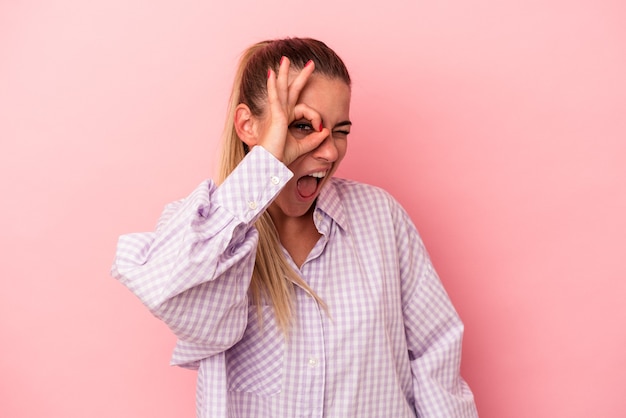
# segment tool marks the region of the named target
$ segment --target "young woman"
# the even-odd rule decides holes
[[[418,233],[404,210],[382,189],[332,177],[345,154],[350,130],[350,77],[342,60],[321,41],[293,38],[257,43],[243,55],[233,88],[224,137],[224,155],[219,183],[204,182],[186,198],[167,206],[154,232],[120,236],[112,273],[179,337],[171,363],[198,370],[197,407],[199,417],[477,417],[472,393],[459,374],[463,326],[436,275]]]

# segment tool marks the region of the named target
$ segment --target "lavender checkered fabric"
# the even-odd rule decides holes
[[[120,237],[112,273],[179,337],[171,364],[198,370],[197,405],[198,417],[438,417],[477,417],[472,393],[459,374],[463,327],[431,264],[420,237],[404,210],[384,190],[341,179],[331,180],[319,196],[313,220],[322,236],[301,268],[292,265],[329,307],[326,312],[303,289],[296,287],[296,319],[287,339],[276,325],[271,306],[262,306],[260,311],[251,305],[246,294],[253,268],[258,234],[253,224],[293,174],[262,147],[255,147],[220,188],[206,181],[185,199],[167,206],[154,232],[129,234]]]

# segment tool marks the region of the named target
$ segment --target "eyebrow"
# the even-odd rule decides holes
[[[351,126],[352,124],[352,122],[347,120],[338,123],[333,127],[335,128],[345,126]]]

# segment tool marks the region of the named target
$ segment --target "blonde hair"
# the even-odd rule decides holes
[[[325,43],[309,38],[288,38],[260,42],[251,46],[242,54],[236,74],[230,99],[223,137],[223,150],[218,182],[222,183],[244,158],[248,150],[237,134],[234,126],[235,110],[240,103],[246,104],[255,116],[262,116],[265,110],[266,96],[267,69],[272,68],[276,73],[282,55],[288,57],[292,68],[297,70],[302,69],[309,60],[313,60],[315,65],[315,73],[331,78],[341,79],[350,87],[350,77],[342,60]],[[294,303],[294,284],[300,286],[326,310],[326,305],[294,270],[289,264],[281,249],[279,235],[267,210],[255,223],[259,236],[254,269],[249,290],[251,300],[260,310],[264,301],[272,306],[278,326],[286,333],[293,321]]]

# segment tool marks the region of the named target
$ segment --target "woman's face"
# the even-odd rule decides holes
[[[321,118],[323,126],[331,132],[318,147],[308,153],[302,155],[287,167],[294,173],[294,177],[289,181],[268,210],[275,222],[285,217],[301,217],[308,213],[321,190],[335,172],[346,153],[347,147],[347,137],[351,128],[351,123],[349,118],[350,94],[350,88],[344,81],[317,75],[312,75],[299,96],[298,103],[303,103],[318,112]],[[297,140],[317,128],[312,128],[309,120],[296,120],[290,126],[288,133]]]

